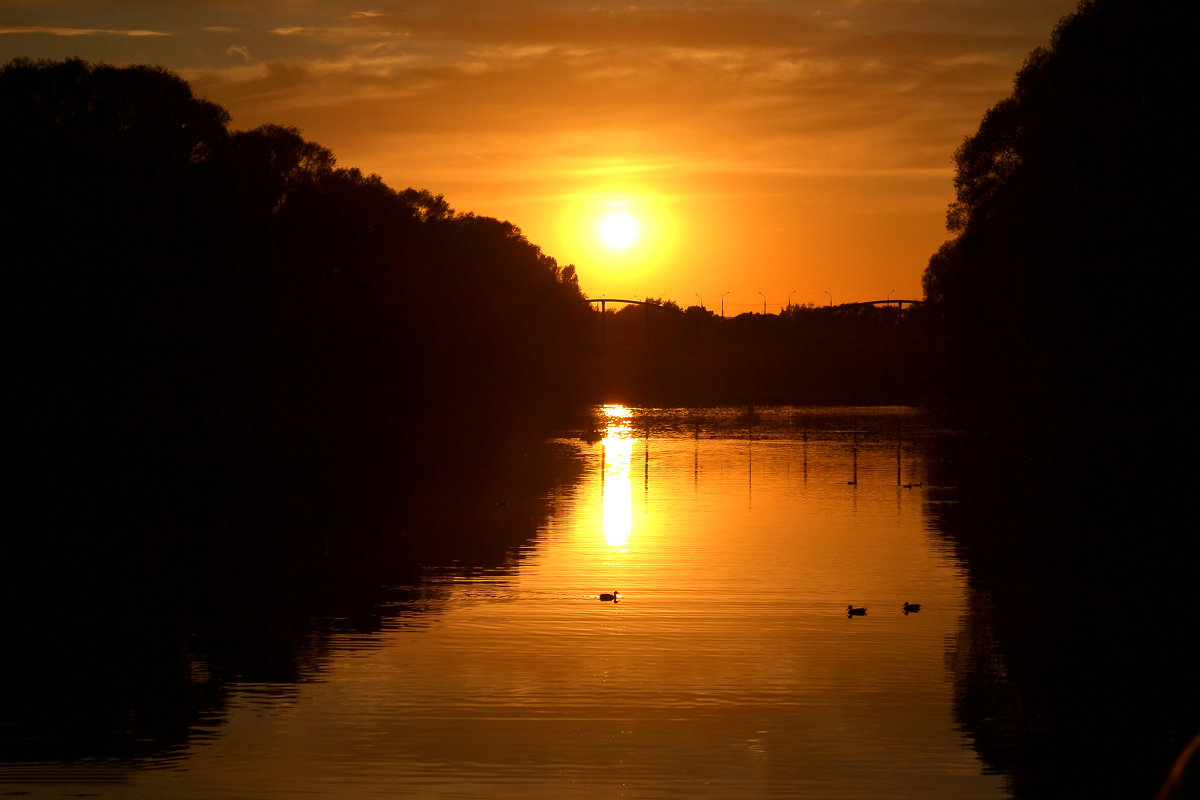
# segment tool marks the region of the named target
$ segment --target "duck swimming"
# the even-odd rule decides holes
[[[615,590],[611,593],[604,593],[600,594],[599,599],[603,602],[617,602],[621,597],[619,590]]]
[[[860,616],[866,614],[866,608],[864,607],[856,608],[851,605],[848,605],[847,610],[847,616]]]
[[[921,609],[921,604],[917,603],[913,604],[913,603],[904,602],[902,609],[905,614],[919,612]]]

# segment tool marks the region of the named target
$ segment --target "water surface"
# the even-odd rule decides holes
[[[956,664],[970,657],[968,592],[963,567],[931,526],[930,511],[953,495],[930,465],[930,442],[940,435],[913,409],[806,409],[636,410],[606,406],[587,430],[567,432],[556,442],[561,457],[579,462],[578,478],[549,490],[545,521],[502,564],[482,569],[431,568],[415,583],[386,587],[377,629],[363,632],[327,621],[294,681],[231,680],[215,709],[192,722],[186,741],[143,758],[83,758],[4,765],[4,789],[38,797],[80,794],[103,797],[328,797],[529,798],[616,797],[1003,798],[1006,780],[984,766],[955,715]],[[523,513],[521,503],[502,497],[495,514]],[[204,657],[190,665],[199,684],[209,679]],[[921,602],[920,614],[903,614],[904,601]],[[847,604],[867,607],[865,616],[848,617]],[[616,588],[623,596],[615,604],[598,598]]]

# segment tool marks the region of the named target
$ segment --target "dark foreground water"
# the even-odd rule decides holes
[[[871,798],[1152,797],[1169,765],[1200,722],[1196,668],[1185,654],[1197,633],[1195,570],[1178,541],[1124,528],[1132,503],[1076,487],[1097,475],[1066,475],[1061,492],[1040,492],[1055,456],[1011,452],[1028,444],[1004,443],[983,457],[920,411],[905,408],[654,410],[613,406],[537,449],[543,471],[536,498],[494,481],[483,513],[464,514],[443,494],[426,498],[450,524],[397,528],[397,534],[507,543],[428,555],[417,570],[411,548],[402,564],[363,557],[362,586],[312,572],[325,586],[316,596],[269,572],[233,577],[216,632],[201,603],[128,637],[124,619],[91,619],[78,645],[51,642],[53,631],[11,642],[6,658],[35,666],[13,672],[0,744],[0,794],[34,797],[170,798],[367,797],[464,798],[686,797]],[[1156,508],[1143,506],[1146,527],[1157,525]],[[61,662],[36,667],[50,653]]]

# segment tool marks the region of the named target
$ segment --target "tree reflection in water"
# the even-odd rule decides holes
[[[1200,686],[1191,653],[1200,636],[1200,602],[1191,534],[1181,534],[1170,510],[1181,495],[1180,479],[1149,476],[1183,474],[1165,464],[1159,472],[1139,456],[1141,445],[1122,446],[1120,442],[975,440],[956,442],[953,457],[960,502],[930,507],[940,533],[967,565],[971,610],[948,654],[956,682],[956,716],[989,768],[1009,778],[1015,798],[1108,797],[1151,797],[1190,738],[1200,729]]]
[[[1098,448],[937,436],[926,438],[928,475],[889,470],[906,498],[902,481],[922,481],[933,533],[965,566],[970,607],[956,636],[947,642],[946,659],[955,683],[955,716],[989,771],[1004,776],[1014,798],[1151,796],[1200,722],[1200,698],[1189,652],[1199,632],[1194,564],[1166,517],[1183,479],[1149,480],[1147,462],[1130,449],[1102,443],[1119,458],[1101,458]],[[536,535],[546,518],[549,488],[578,480],[580,464],[562,448],[517,437],[510,447],[489,451],[467,483],[424,488],[394,510],[395,524],[373,537],[331,536],[318,561],[248,559],[216,568],[205,558],[170,575],[189,575],[186,583],[170,584],[150,570],[72,569],[70,581],[50,582],[47,571],[8,586],[24,588],[23,598],[5,605],[9,653],[2,666],[7,687],[0,753],[5,764],[103,759],[116,770],[176,761],[200,730],[211,736],[224,717],[231,682],[270,684],[286,695],[288,684],[320,678],[334,633],[375,633],[390,624],[417,625],[444,602],[449,581],[418,581],[424,567],[454,575],[504,575],[514,564],[516,548]],[[630,431],[664,431],[669,425],[689,438],[749,435],[729,413],[647,412],[633,409],[630,419],[594,420],[579,429],[602,430],[621,446],[634,442]],[[832,414],[821,417],[798,412],[756,422],[755,438],[770,439],[770,424],[786,424],[791,440],[804,442],[797,473],[808,480],[808,432],[824,426],[841,430],[836,448],[895,435],[894,421],[875,430]],[[618,459],[605,438],[604,539],[629,528],[610,523],[609,511],[629,516],[630,450]],[[186,562],[184,547],[170,555]]]
[[[447,591],[445,582],[417,582],[431,570],[463,575],[509,568],[517,546],[533,537],[545,518],[550,487],[576,480],[581,466],[560,447],[519,431],[504,441],[478,442],[469,454],[455,446],[430,459],[456,459],[454,466],[428,464],[431,475],[457,471],[457,483],[414,480],[412,491],[401,497],[364,496],[363,501],[379,504],[379,527],[368,530],[294,529],[294,520],[276,520],[269,542],[293,541],[294,552],[270,552],[254,545],[255,528],[238,532],[245,545],[237,552],[212,550],[196,535],[157,536],[155,549],[131,554],[114,533],[109,553],[95,545],[71,551],[32,548],[4,586],[9,595],[0,612],[6,631],[0,674],[7,695],[0,709],[0,765],[115,759],[108,767],[117,771],[178,760],[194,735],[221,723],[231,682],[285,685],[319,677],[331,635],[342,633],[375,634],[390,620],[439,608]],[[272,524],[268,514],[255,515],[255,526]]]

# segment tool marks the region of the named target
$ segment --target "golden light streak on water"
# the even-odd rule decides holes
[[[604,464],[602,482],[603,530],[605,542],[611,547],[623,550],[628,543],[632,530],[632,458],[634,446],[637,441],[629,424],[630,410],[622,406],[604,406],[604,415],[607,421],[604,438],[601,442]]]

